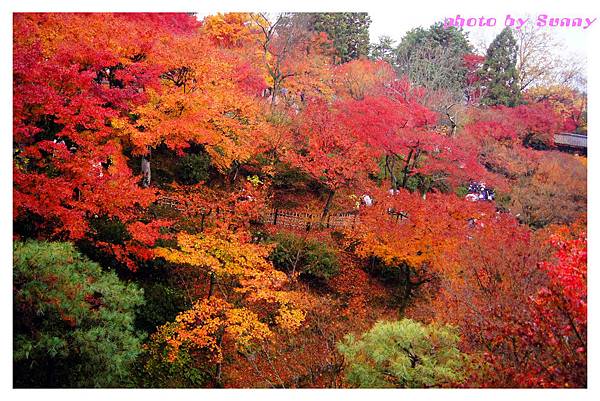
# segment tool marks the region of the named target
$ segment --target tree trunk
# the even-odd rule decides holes
[[[397,190],[398,186],[398,181],[396,176],[394,172],[395,162],[396,161],[393,155],[391,157],[391,164],[389,160],[390,155],[386,155],[386,168],[390,175],[391,186],[394,191]]]
[[[233,172],[233,176],[230,181],[230,185],[233,186],[235,186],[235,182],[237,178],[239,172],[240,166],[239,162],[236,160],[234,160],[232,164],[234,169]]]
[[[321,223],[322,223],[328,214],[330,209],[332,200],[335,194],[335,190],[330,190],[326,203],[324,207],[322,216],[321,217]]]
[[[386,155],[384,160],[385,160],[384,174],[383,178],[384,180],[387,179],[387,175],[389,170],[389,157],[390,156]]]
[[[455,120],[451,117],[449,113],[447,113],[447,115],[451,125],[451,128],[450,137],[454,137],[456,133],[457,125]]]
[[[279,78],[277,77],[273,77],[272,75],[273,83],[273,91],[271,95],[271,104],[270,106],[272,110],[276,104],[277,100],[278,93],[280,89],[280,85]]]
[[[206,217],[210,215],[212,213],[212,209],[210,209],[209,212],[206,213],[204,212],[201,213],[201,219],[200,232],[202,232],[204,231],[205,221]]]
[[[151,180],[151,169],[150,158],[151,154],[149,148],[149,151],[148,156],[144,156],[142,157],[141,166],[142,178],[142,182],[141,186],[144,188],[148,188],[150,186]]]
[[[425,183],[423,188],[422,199],[426,199],[426,195],[430,188],[431,188],[432,184],[430,183]]]
[[[209,275],[210,278],[208,295],[207,298],[210,299],[214,292],[214,288],[216,284],[216,279],[215,274],[214,272],[210,272]]]
[[[297,266],[300,260],[301,253],[302,249],[300,247],[297,252],[293,265],[291,273],[291,277],[294,277],[295,275]]]
[[[402,188],[406,188],[407,181],[408,179],[408,175],[410,171],[409,166],[410,166],[410,162],[413,154],[413,149],[411,149],[408,155],[405,163],[405,167],[403,169],[403,174],[402,185],[401,183]]]
[[[409,170],[409,171],[413,171],[417,166],[418,160],[421,154],[421,149],[419,148],[418,147],[414,155],[413,160],[412,166]]]
[[[409,302],[412,292],[413,286],[410,279],[410,268],[406,266],[402,266],[402,282],[403,286],[400,306],[398,311],[399,317],[403,317],[404,312]]]
[[[450,137],[454,137],[456,133],[457,127],[457,123],[456,118],[457,120],[457,115],[455,112],[454,118],[451,113],[451,109],[455,106],[455,104],[451,104],[451,105],[444,107],[444,112],[450,124],[451,131],[450,132]]]
[[[216,387],[219,388],[223,388],[223,385],[221,377],[222,375],[222,363],[218,362],[216,365],[215,380],[216,378]],[[222,332],[218,334],[217,343],[218,348],[221,349],[222,345],[223,337],[224,332],[223,334]]]

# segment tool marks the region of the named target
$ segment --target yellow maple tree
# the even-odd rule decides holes
[[[297,295],[292,291],[286,290],[287,276],[282,272],[275,270],[268,258],[273,246],[248,242],[248,235],[219,229],[211,232],[194,235],[182,233],[177,236],[178,248],[157,248],[157,255],[172,263],[182,264],[201,269],[210,276],[210,285],[207,298],[196,301],[191,309],[179,314],[173,323],[168,323],[159,329],[154,340],[166,341],[168,360],[175,361],[182,346],[188,351],[201,352],[214,362],[219,363],[222,359],[222,341],[230,340],[238,351],[250,350],[253,346],[272,337],[272,330],[293,331],[300,327],[306,316],[306,312],[296,307],[294,299]]]

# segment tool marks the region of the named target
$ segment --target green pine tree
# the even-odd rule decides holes
[[[378,43],[371,45],[370,50],[370,58],[374,60],[381,60],[393,65],[395,61],[395,54],[396,50],[394,45],[394,41],[391,37],[387,36],[380,36]]]
[[[113,272],[103,272],[100,266],[79,254],[70,243],[50,243],[31,241],[15,243],[13,259],[14,332],[13,357],[14,387],[111,387],[134,386],[131,380],[131,369],[142,349],[142,337],[134,329],[135,308],[143,304],[143,293],[135,284],[123,284]]]
[[[455,330],[449,326],[427,325],[408,319],[397,321],[382,321],[375,324],[372,329],[362,335],[358,340],[352,335],[347,335],[342,342],[338,343],[338,348],[347,361],[346,374],[347,381],[352,385],[363,388],[395,387],[400,388],[418,388],[447,386],[461,382],[465,376],[466,355],[460,352],[457,347],[459,337]]]
[[[482,80],[482,84],[486,86],[485,94],[481,101],[484,105],[503,105],[511,107],[518,105],[521,101],[519,87],[518,73],[516,67],[518,46],[510,28],[507,27],[498,35],[490,45],[487,51],[485,62],[480,73]]]
[[[318,32],[324,32],[333,43],[336,53],[336,61],[342,63],[368,56],[369,50],[369,28],[371,20],[367,13],[315,13],[311,15],[311,30]]]

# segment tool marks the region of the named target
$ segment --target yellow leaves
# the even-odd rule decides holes
[[[217,362],[222,361],[222,340],[225,336],[232,341],[237,349],[242,352],[247,351],[260,342],[267,341],[273,337],[273,333],[267,324],[261,321],[258,315],[247,308],[234,308],[231,304],[217,298],[212,298],[196,302],[190,310],[181,313],[176,317],[175,322],[163,325],[153,337],[154,342],[162,340],[166,343],[167,358],[168,362],[175,362],[182,348],[191,353],[201,353],[210,360]],[[277,326],[286,331],[290,332],[299,328],[306,316],[305,312],[296,309],[288,304],[284,304],[275,318]]]
[[[236,233],[220,233],[192,235],[184,233],[177,234],[179,249],[171,249],[159,248],[156,253],[168,261],[175,263],[189,264],[193,266],[206,268],[221,276],[236,276],[250,278],[255,277],[265,271],[272,270],[272,265],[266,260],[273,246],[247,243],[243,242]]]
[[[181,313],[176,317],[175,322],[168,323],[160,327],[153,339],[155,342],[159,339],[163,338],[167,345],[167,359],[171,362],[175,361],[181,348],[185,347],[187,352],[201,352],[206,354],[211,360],[220,361],[222,357],[221,349],[218,343],[218,338],[223,332],[226,322],[225,311],[232,306],[228,303],[217,298],[213,298],[196,302],[191,309]]]
[[[121,118],[113,118],[111,121],[111,127],[119,130],[124,128],[127,124],[127,122],[125,119]]]
[[[187,264],[207,269],[220,276],[235,276],[242,280],[258,279],[266,271],[274,270],[267,258],[273,246],[244,243],[235,233],[215,233],[211,235],[193,235],[182,233],[177,236],[179,249],[169,249],[161,248],[157,249],[157,255],[164,258],[168,261],[175,263]]]
[[[268,339],[272,336],[272,332],[265,323],[261,322],[255,313],[245,308],[233,308],[231,304],[217,298],[212,298],[196,302],[190,310],[182,312],[176,317],[175,322],[163,325],[153,337],[153,341],[162,341],[166,342],[167,360],[174,363],[183,347],[189,353],[200,353],[213,362],[220,362],[222,358],[222,339],[226,334],[234,341],[236,348],[242,351],[247,350],[257,343]]]
[[[220,45],[227,47],[237,47],[252,41],[254,32],[257,30],[253,29],[251,16],[247,13],[230,13],[224,14],[218,13],[217,15],[207,16],[204,20],[203,29],[213,41]]]
[[[287,331],[292,332],[298,329],[306,318],[306,313],[301,310],[295,309],[286,304],[279,309],[279,314],[275,318],[276,324],[282,329]]]
[[[156,255],[174,263],[185,264],[205,269],[215,274],[217,280],[227,280],[234,287],[232,293],[242,297],[237,299],[234,305],[213,295],[210,299],[197,301],[190,310],[180,313],[173,323],[169,323],[170,331],[164,335],[168,350],[168,360],[174,361],[181,347],[209,355],[212,361],[220,361],[222,357],[221,340],[224,336],[233,341],[238,350],[247,351],[255,344],[272,338],[272,330],[267,322],[274,322],[276,327],[285,331],[295,331],[305,321],[306,313],[295,306],[295,293],[283,290],[289,279],[283,272],[275,270],[268,259],[273,246],[269,245],[248,243],[242,234],[225,231],[217,231],[210,233],[195,235],[180,233],[177,238],[178,249],[160,248],[156,249]]]
[[[272,332],[265,323],[261,322],[255,313],[245,308],[239,308],[235,309],[232,309],[227,312],[227,319],[226,332],[234,338],[236,342],[236,346],[243,351],[251,347],[254,343],[266,340],[272,336]]]
[[[168,261],[181,264],[188,264],[194,266],[202,267],[212,271],[218,271],[222,266],[218,259],[214,254],[218,255],[219,251],[211,251],[211,243],[203,238],[189,235],[181,232],[178,236],[178,242],[180,250],[175,249],[157,248],[156,255],[163,258]]]

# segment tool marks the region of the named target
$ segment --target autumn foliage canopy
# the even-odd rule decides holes
[[[449,93],[413,82],[388,60],[336,53],[360,39],[349,24],[326,30],[315,14],[228,13],[198,18],[191,14],[20,13],[13,19],[13,213],[16,266],[15,336],[37,342],[35,353],[21,347],[15,355],[17,374],[35,377],[40,387],[70,387],[90,384],[62,377],[46,377],[38,370],[67,366],[57,350],[58,328],[92,333],[101,320],[84,318],[121,304],[110,288],[127,288],[123,326],[132,333],[118,365],[119,381],[97,379],[100,384],[139,387],[587,387],[587,307],[586,158],[554,143],[555,133],[585,130],[585,96],[571,87],[531,87],[514,106],[479,102],[485,91],[480,71],[487,58],[473,53],[459,54],[464,82],[461,101],[441,107]],[[51,263],[22,253],[31,248],[60,253],[55,274]],[[26,290],[41,267],[49,295]],[[78,365],[85,372],[95,363],[92,353],[83,352]],[[62,296],[78,314],[54,313]],[[97,265],[110,277],[110,285],[94,285],[104,279]],[[46,304],[41,315],[29,307]]]

